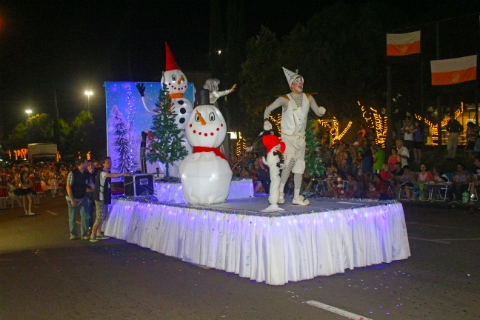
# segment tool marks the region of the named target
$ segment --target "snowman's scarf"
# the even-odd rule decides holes
[[[225,160],[227,160],[225,156],[218,148],[206,147],[198,146],[194,146],[193,149],[193,153],[208,152],[214,152],[216,156],[220,157]]]

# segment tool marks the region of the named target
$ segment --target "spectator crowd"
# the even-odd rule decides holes
[[[404,121],[394,147],[387,151],[375,142],[375,137],[367,128],[360,126],[356,139],[353,143],[341,140],[336,142],[331,146],[324,144],[320,151],[326,169],[324,175],[317,177],[311,177],[307,169],[303,177],[302,195],[308,197],[365,198],[382,200],[387,199],[394,199],[412,201],[420,201],[451,200],[464,202],[477,200],[477,193],[475,189],[480,183],[480,143],[479,128],[471,122],[467,124],[467,132],[468,143],[466,149],[474,167],[468,171],[462,163],[457,163],[455,172],[439,172],[438,168],[429,168],[422,160],[422,151],[424,144],[424,135],[420,121],[413,121],[408,115]],[[234,176],[241,178],[252,178],[255,193],[269,193],[269,180],[268,167],[263,164],[262,157],[251,152],[244,157],[233,162]],[[464,128],[451,116],[448,129],[455,133],[461,132]],[[293,181],[289,180],[285,187],[284,194],[293,195]],[[450,145],[446,159],[455,160],[456,152]],[[418,171],[411,170],[416,167]]]

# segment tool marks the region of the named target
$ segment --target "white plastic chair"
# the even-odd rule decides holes
[[[442,201],[442,202],[446,201],[448,193],[448,190],[451,184],[451,182],[447,175],[445,174],[444,174],[440,176],[445,181],[445,185],[440,185],[442,186],[438,189],[437,190],[437,197],[436,201]]]

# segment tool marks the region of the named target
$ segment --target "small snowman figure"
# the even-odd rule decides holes
[[[187,123],[186,132],[186,136],[193,148],[193,153],[187,156],[182,162],[179,169],[181,178],[183,191],[185,200],[192,204],[212,204],[225,202],[228,195],[232,176],[232,172],[227,160],[223,154],[218,148],[222,143],[226,136],[227,129],[224,118],[220,111],[215,106],[210,103],[208,90],[202,89],[199,95],[199,103],[192,113]]]
[[[279,188],[280,184],[280,169],[283,169],[284,165],[280,165],[280,159],[279,155],[285,151],[285,143],[280,141],[278,137],[273,134],[267,134],[262,137],[262,141],[267,150],[267,158],[263,157],[263,163],[269,167],[270,179],[271,180],[270,187],[270,193],[268,198],[270,206],[265,209],[261,210],[261,212],[268,212],[281,211],[285,210],[278,206],[278,203],[280,192]]]
[[[166,69],[162,76],[161,81],[162,86],[165,84],[168,90],[171,101],[172,111],[176,114],[175,121],[178,128],[182,130],[183,136],[187,121],[191,114],[193,109],[191,102],[187,99],[184,96],[188,86],[188,81],[185,75],[177,64],[171,51],[167,43],[165,43],[166,55]],[[148,108],[144,97],[145,87],[143,83],[138,83],[136,87],[141,96],[144,107],[149,113],[156,114],[156,112]],[[170,167],[170,175],[177,178],[179,175],[177,167],[179,167],[181,160],[174,162],[174,166]],[[190,155],[192,151],[192,146],[188,143],[187,139],[183,139],[182,144]],[[162,163],[162,171],[166,171]]]

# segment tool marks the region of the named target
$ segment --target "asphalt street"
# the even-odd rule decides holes
[[[480,319],[480,256],[480,212],[476,206],[465,206],[442,203],[405,203],[404,207],[412,256],[407,260],[344,271],[345,273],[277,286],[272,286],[242,278],[236,275],[187,263],[116,239],[111,239],[93,243],[83,240],[69,240],[67,208],[64,198],[42,198],[40,204],[34,206],[35,216],[25,216],[20,207],[0,209],[0,319],[237,319],[346,319],[346,317],[314,306],[320,303],[363,317],[373,319]]]

